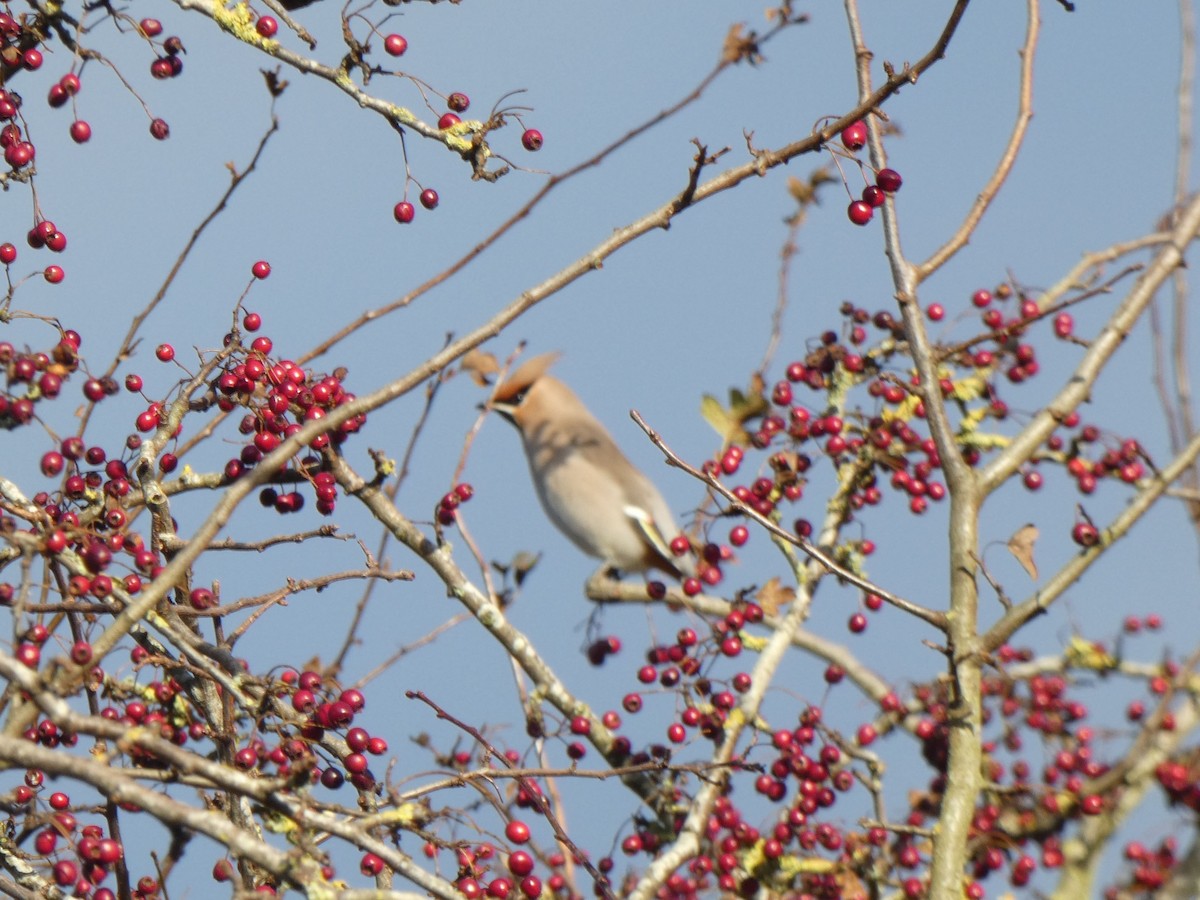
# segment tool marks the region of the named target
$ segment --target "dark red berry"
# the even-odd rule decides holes
[[[527,129],[522,136],[522,144],[527,151],[534,152],[540,150],[544,143],[542,133],[536,129]]]
[[[395,205],[393,212],[394,217],[396,221],[402,224],[407,224],[411,222],[415,215],[415,207],[409,201],[401,201]]]
[[[847,212],[848,217],[852,223],[861,226],[866,225],[873,217],[873,208],[867,203],[861,200],[852,202],[849,206]]]
[[[877,174],[877,184],[879,188],[888,193],[894,193],[899,190],[902,184],[902,179],[898,172],[889,168],[885,168],[880,170]]]
[[[861,120],[853,123],[845,128],[841,134],[841,141],[846,148],[852,151],[857,151],[866,145],[868,134],[866,126]]]

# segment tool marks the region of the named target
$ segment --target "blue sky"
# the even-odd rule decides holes
[[[440,271],[480,241],[542,185],[543,174],[568,168],[690,91],[713,66],[730,23],[764,28],[761,4],[407,4],[383,29],[409,38],[403,69],[444,92],[465,91],[480,116],[513,89],[546,143],[537,155],[521,150],[517,125],[494,136],[512,162],[541,171],[515,171],[493,184],[470,180],[468,167],[438,144],[407,137],[408,165],[420,184],[437,188],[442,204],[403,227],[390,214],[405,192],[405,160],[395,132],[324,82],[285,71],[291,85],[275,107],[282,124],[259,168],[196,247],[164,303],[143,326],[144,343],[118,373],[141,372],[150,392],[167,390],[179,373],[153,361],[151,347],[171,340],[184,358],[219,345],[255,259],[269,259],[275,271],[248,294],[280,356],[298,356],[364,310],[384,305]],[[96,131],[85,147],[66,140],[67,112],[44,108],[43,92],[70,64],[62,52],[19,83],[38,148],[40,205],[70,237],[64,285],[29,282],[14,304],[54,316],[85,334],[84,353],[100,370],[228,180],[225,163],[245,164],[268,121],[269,102],[258,71],[272,61],[220,34],[200,15],[167,8],[156,14],[188,45],[182,78],[152,82],[146,49],[102,26],[92,36],[172,128],[169,142],[151,141],[143,108],[100,66],[87,67],[78,109]],[[702,461],[719,443],[698,412],[701,395],[745,384],[767,342],[791,202],[784,183],[829,161],[816,153],[687,211],[666,232],[650,234],[534,310],[487,346],[501,357],[526,340],[531,352],[564,351],[556,372],[575,388],[682,515],[703,497],[696,483],[661,466],[661,456],[626,416],[635,407],[687,459]],[[973,334],[969,294],[1010,277],[1035,289],[1054,283],[1083,253],[1145,233],[1170,207],[1177,144],[1178,19],[1174,4],[1081,4],[1074,14],[1045,2],[1031,131],[1010,180],[967,248],[923,288],[922,303],[942,302],[952,313],[932,334],[954,340]],[[698,103],[560,188],[529,218],[454,279],[336,347],[319,365],[349,367],[348,386],[363,395],[423,361],[450,333],[461,334],[684,187],[696,139],[726,153],[710,174],[745,160],[747,131],[756,147],[779,147],[854,105],[853,59],[842,10],[826,3],[764,48],[765,62],[727,71]],[[971,6],[944,60],[885,107],[899,133],[886,139],[890,163],[905,179],[897,201],[906,251],[923,259],[956,227],[997,160],[1013,122],[1024,9],[1015,3]],[[595,567],[541,517],[514,433],[495,420],[477,437],[465,472],[477,495],[464,510],[485,557],[504,561],[522,549],[545,553],[512,613],[564,678],[598,710],[615,707],[633,682],[648,626],[642,609],[604,611],[601,631],[621,635],[629,650],[597,671],[580,654],[589,613],[580,585]],[[1166,504],[1077,586],[1067,603],[1032,625],[1026,642],[1051,653],[1078,627],[1099,638],[1113,633],[1125,611],[1163,612],[1176,635],[1197,633],[1197,606],[1179,585],[1194,583],[1195,545],[1182,510]],[[857,229],[845,219],[845,193],[834,184],[799,235],[775,377],[823,330],[841,327],[837,307],[847,299],[873,310],[894,307],[878,221]],[[502,651],[468,623],[402,662],[369,700],[368,717],[399,748],[409,732],[451,737],[400,695],[409,687],[434,688],[447,708],[520,744],[520,713]],[[879,547],[870,574],[891,589],[940,609],[945,603],[943,511],[914,520],[894,497],[861,525]],[[932,676],[942,659],[916,642],[931,635],[887,609],[861,638],[844,631],[857,598],[828,584],[816,603],[811,628],[856,648],[899,685]],[[245,656],[287,665],[334,653],[359,593],[354,585],[294,600],[243,643]],[[446,489],[483,392],[461,377],[441,390],[400,501],[413,518],[429,518]],[[1167,458],[1161,413],[1153,401],[1146,323],[1129,340],[1082,414],[1105,429],[1139,437],[1158,462]],[[348,674],[352,680],[459,610],[420,568],[416,582],[379,588]],[[1039,561],[1048,572],[1070,557],[1076,492],[1054,477],[1037,496],[1010,485],[987,505],[983,539],[1002,542],[1026,520],[1040,524]],[[931,46],[948,4],[860,4],[874,63],[914,61]],[[220,578],[225,591],[248,596],[290,577],[358,564],[352,544],[280,553],[269,566],[224,559],[201,562],[199,578]],[[368,429],[347,446],[348,459],[366,469],[366,447],[401,455],[422,400],[415,394],[371,415]],[[1036,411],[1079,357],[1077,348],[1042,341],[1043,378],[1005,395],[1018,417]],[[587,846],[596,854],[632,805],[604,799],[604,786],[583,785]],[[31,217],[27,190],[8,191],[0,225],[23,252],[14,272],[45,263],[22,245]],[[757,534],[725,587],[758,584],[786,569]],[[783,716],[798,697],[820,700],[819,667],[801,660],[772,701]],[[93,440],[118,443],[141,407],[126,395],[106,402]],[[321,59],[338,58],[335,5],[316,4],[296,15],[318,36]],[[244,509],[227,531],[237,538],[314,523],[310,508],[302,522]],[[370,89],[435,121],[410,82],[378,77]],[[984,558],[1019,598],[1029,581],[997,545]],[[334,519],[374,548],[379,532],[344,500]],[[1085,504],[1100,522],[1120,511],[1128,494],[1108,485]],[[1098,325],[1116,298],[1100,298],[1075,311],[1081,334]],[[183,532],[198,524],[211,500],[195,497],[175,509]],[[45,325],[14,322],[9,341],[47,343]],[[843,688],[837,705],[848,726],[867,714],[864,703]],[[193,466],[219,468],[232,443],[197,456]],[[800,513],[818,519],[823,498],[815,483]],[[651,627],[673,635],[680,617],[655,613]],[[424,768],[405,746],[400,769]],[[39,456],[49,439],[20,435]],[[58,430],[71,428],[68,404],[60,404]],[[1173,826],[1149,821],[1151,839]],[[899,777],[892,802],[913,786]],[[393,548],[393,565],[414,565]]]

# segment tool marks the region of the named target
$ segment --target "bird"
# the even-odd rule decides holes
[[[628,460],[604,426],[566,384],[546,372],[561,354],[547,353],[529,359],[497,386],[486,406],[514,425],[520,434],[536,493],[544,510],[556,527],[587,555],[600,559],[608,572],[644,572],[654,569],[681,580],[695,573],[691,554],[675,555],[670,542],[680,533],[666,501],[652,482]]]

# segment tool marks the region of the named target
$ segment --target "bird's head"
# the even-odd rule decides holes
[[[504,381],[497,385],[490,399],[484,405],[485,409],[496,412],[519,429],[523,430],[531,418],[539,415],[539,408],[551,399],[552,390],[546,390],[557,384],[556,380],[546,375],[547,370],[555,363],[561,354],[553,351],[530,358],[509,375]]]

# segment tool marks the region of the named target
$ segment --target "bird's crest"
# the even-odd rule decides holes
[[[492,402],[510,402],[516,400],[530,388],[557,360],[562,355],[558,351],[534,356],[526,361],[503,382],[497,386],[492,398]]]

